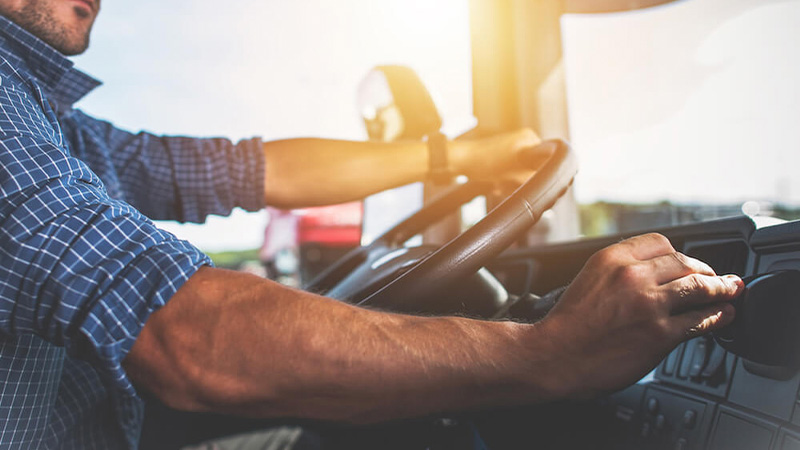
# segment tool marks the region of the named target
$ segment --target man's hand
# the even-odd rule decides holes
[[[645,375],[681,341],[722,327],[733,321],[734,307],[728,302],[743,290],[743,282],[736,275],[718,276],[706,264],[677,252],[663,235],[649,234],[632,238],[602,250],[592,256],[549,315],[540,323],[562,362],[559,375],[567,382],[565,393],[582,397],[621,388]]]
[[[451,150],[451,157],[454,169],[457,173],[466,175],[472,179],[486,180],[496,182],[505,182],[512,181],[516,186],[526,181],[537,168],[544,164],[551,155],[544,149],[534,149],[541,141],[538,135],[528,128],[496,134],[485,138],[453,141],[449,143]]]

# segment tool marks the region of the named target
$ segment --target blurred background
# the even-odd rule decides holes
[[[544,82],[536,85],[538,95],[565,105],[537,119],[543,135],[565,137],[574,145],[581,167],[572,198],[580,220],[557,238],[597,235],[745,213],[763,217],[797,218],[800,184],[794,168],[800,166],[800,86],[800,0],[683,0],[647,9],[618,13],[561,15],[557,31],[559,51]],[[225,3],[204,0],[140,1],[134,2],[104,1],[88,53],[76,58],[78,66],[106,83],[78,104],[83,110],[133,131],[142,129],[158,133],[274,139],[309,136],[362,140],[367,137],[356,103],[356,88],[369,69],[382,63],[412,66],[432,92],[444,122],[443,132],[453,137],[475,126],[473,76],[483,76],[472,46],[481,44],[482,36],[476,33],[488,2],[479,0],[298,0],[291,2],[241,0]],[[205,225],[166,223],[160,225],[209,252],[219,265],[249,267],[255,271],[298,271],[299,260],[321,264],[378,233],[388,220],[421,203],[421,189],[413,187],[356,205],[325,212],[236,212],[229,218],[211,217]],[[311,247],[307,256],[290,247],[303,240],[320,240],[334,251]],[[514,57],[521,60],[549,57],[517,48]],[[525,1],[498,1],[513,10]],[[516,21],[516,34],[524,33],[525,22]],[[514,81],[524,87],[525,77]],[[365,208],[367,225],[361,226]]]

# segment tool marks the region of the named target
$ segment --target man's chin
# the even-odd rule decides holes
[[[88,48],[89,44],[88,40],[77,45],[64,45],[54,46],[59,52],[66,56],[75,56],[84,53]]]
[[[79,24],[69,28],[65,27],[58,32],[42,39],[61,53],[67,56],[73,56],[78,55],[86,51],[90,42],[90,37],[91,25],[87,30]]]

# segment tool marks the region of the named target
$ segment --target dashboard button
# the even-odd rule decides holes
[[[675,371],[681,352],[683,348],[683,344],[674,349],[667,357],[664,363],[663,370],[664,375],[672,375]]]
[[[713,348],[709,357],[709,360],[705,368],[700,375],[704,378],[711,378],[718,372],[720,368],[725,362],[726,352],[724,348],[718,345],[711,343],[710,344]]]
[[[685,379],[689,377],[689,373],[691,368],[694,353],[698,340],[699,339],[695,338],[686,342],[686,345],[680,363],[678,370],[677,376],[680,378]]]
[[[658,412],[659,408],[659,400],[654,397],[650,397],[647,402],[647,411],[651,414],[655,415]]]
[[[696,424],[697,420],[697,413],[693,410],[687,410],[683,416],[682,423],[685,428],[690,429],[694,428]]]
[[[655,429],[659,431],[661,431],[665,429],[666,425],[666,417],[662,414],[660,414],[656,417],[655,422]]]
[[[695,378],[699,377],[703,370],[708,360],[709,338],[707,337],[700,337],[695,343],[690,362],[690,366],[688,374],[690,377]]]
[[[652,430],[651,425],[649,422],[645,422],[642,426],[641,431],[640,433],[642,438],[646,438],[650,437],[651,433]]]

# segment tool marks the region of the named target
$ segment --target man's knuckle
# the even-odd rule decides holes
[[[690,295],[693,293],[700,293],[707,292],[709,288],[705,278],[698,274],[694,273],[685,277],[684,287],[687,291],[686,296]]]
[[[677,264],[685,270],[691,270],[691,265],[687,256],[679,252],[673,252],[669,254],[671,258],[676,261]]]
[[[598,251],[590,257],[588,261],[588,265],[597,266],[602,268],[606,268],[610,266],[618,265],[618,249],[613,246],[611,246]]]
[[[715,273],[713,269],[709,265],[702,261],[692,257],[685,255],[681,254],[683,260],[686,267],[690,270],[694,272],[699,273],[710,275]]]
[[[637,264],[628,264],[620,267],[617,271],[617,276],[620,282],[627,285],[633,285],[637,284],[641,280],[644,275],[644,271],[643,271],[641,266]]]
[[[716,274],[715,270],[709,265],[708,264],[704,262],[699,260],[695,260],[696,263],[702,272],[712,275]]]
[[[672,245],[668,238],[662,234],[658,233],[649,233],[645,236],[649,239],[653,241],[658,245],[664,248],[668,248],[673,249]]]

